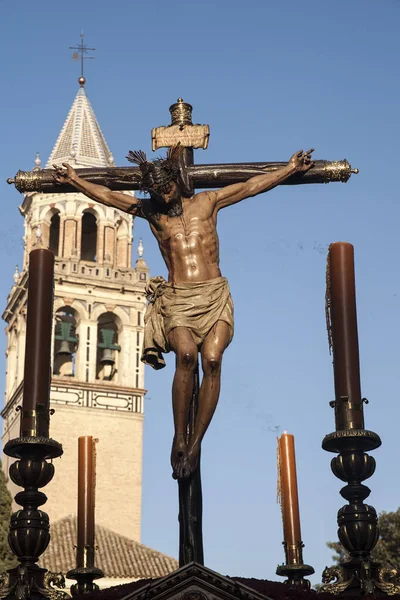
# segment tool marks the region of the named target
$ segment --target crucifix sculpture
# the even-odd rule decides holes
[[[216,219],[219,210],[283,184],[326,183],[333,181],[347,181],[354,171],[346,160],[332,162],[312,159],[312,150],[295,152],[288,163],[254,163],[194,165],[193,154],[195,148],[208,148],[209,126],[192,124],[192,107],[180,99],[170,107],[172,125],[152,129],[153,150],[163,147],[169,148],[166,158],[150,161],[142,151],[130,152],[127,158],[137,166],[90,169],[80,169],[79,174],[69,165],[53,170],[18,172],[13,182],[20,192],[34,191],[57,193],[79,191],[94,200],[147,220],[158,243],[168,271],[168,282],[161,277],[152,278],[148,285],[148,307],[145,318],[145,331],[142,360],[157,369],[165,365],[163,354],[172,350],[177,357],[172,393],[175,432],[171,454],[172,475],[179,482],[180,514],[180,565],[193,561],[203,563],[201,512],[200,450],[203,437],[212,419],[219,398],[222,355],[233,337],[233,306],[228,283],[219,270],[219,253]],[[149,198],[130,197],[120,191],[133,189],[148,192]],[[199,353],[204,377],[199,387]],[[204,190],[194,194],[196,187]]]

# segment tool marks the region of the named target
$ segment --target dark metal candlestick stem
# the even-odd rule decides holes
[[[39,249],[30,253],[29,270],[27,323],[24,392],[21,414],[21,434],[19,438],[8,441],[4,448],[4,454],[17,459],[9,468],[11,481],[25,489],[15,495],[15,501],[24,508],[12,514],[9,535],[9,544],[20,564],[0,578],[0,597],[17,600],[40,599],[64,600],[69,597],[66,593],[53,588],[51,584],[65,588],[65,580],[61,573],[51,573],[37,565],[40,556],[46,549],[50,539],[48,515],[38,508],[47,501],[46,495],[38,490],[50,482],[54,474],[54,465],[45,461],[60,456],[63,452],[60,444],[49,438],[49,410],[51,329],[53,302],[53,274],[54,256],[49,250]]]
[[[359,369],[353,250],[352,245],[345,243],[335,243],[330,246],[328,257],[327,276],[327,298],[328,330],[333,349],[336,399],[332,404],[335,408],[336,431],[326,436],[321,446],[329,452],[340,453],[330,462],[333,474],[346,483],[340,492],[349,503],[338,511],[338,538],[351,558],[338,566],[325,569],[323,575],[323,591],[338,594],[345,591],[357,593],[373,593],[381,591],[391,594],[398,593],[400,589],[396,570],[390,572],[371,560],[371,552],[377,543],[379,535],[376,512],[374,508],[363,503],[370,493],[370,489],[361,482],[372,476],[375,470],[375,459],[364,452],[380,447],[381,441],[376,433],[364,429],[363,404],[361,399]]]

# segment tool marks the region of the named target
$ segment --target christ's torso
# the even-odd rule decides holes
[[[183,210],[181,216],[170,216],[163,214],[157,219],[149,218],[151,229],[157,240],[169,274],[168,280],[172,283],[195,282],[213,279],[221,275],[219,267],[219,242],[216,227],[217,212],[210,193],[201,192],[190,198],[183,198],[182,203]]]

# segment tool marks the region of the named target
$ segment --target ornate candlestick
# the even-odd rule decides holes
[[[0,577],[0,597],[19,600],[50,598],[54,600],[63,600],[69,597],[67,593],[53,589],[51,582],[58,587],[65,587],[65,581],[61,573],[57,574],[51,573],[37,565],[40,556],[46,549],[50,539],[48,515],[38,508],[47,501],[46,495],[38,490],[50,482],[54,474],[54,465],[45,461],[60,456],[63,452],[60,444],[49,437],[50,351],[52,327],[54,254],[47,249],[38,249],[30,252],[29,269],[26,346],[24,380],[24,389],[20,425],[20,437],[7,442],[4,448],[4,453],[18,460],[11,465],[9,471],[12,482],[25,489],[15,495],[15,501],[24,508],[12,514],[9,535],[9,544],[20,564]]]
[[[303,563],[302,549],[304,545],[301,539],[300,522],[295,455],[294,440],[294,436],[284,432],[282,436],[278,439],[278,493],[282,509],[283,530],[284,536],[285,564],[278,566],[276,573],[279,575],[289,577],[285,582],[288,586],[306,590],[310,589],[310,582],[304,578],[304,576],[314,574],[314,568]]]
[[[331,468],[335,476],[348,484],[339,492],[349,503],[338,511],[338,538],[351,558],[336,567],[326,568],[323,573],[323,591],[338,594],[345,590],[366,593],[373,593],[379,590],[389,594],[399,593],[400,589],[398,575],[395,570],[383,569],[371,559],[371,552],[377,543],[379,536],[376,511],[373,507],[363,503],[370,493],[370,489],[361,482],[372,476],[375,470],[375,459],[364,452],[377,448],[382,444],[378,434],[364,429],[363,403],[367,401],[361,397],[354,269],[354,250],[352,244],[340,242],[332,244],[329,249],[327,267],[327,292],[326,296],[328,335],[333,354],[335,389],[335,400],[329,404],[335,409],[335,419],[336,431],[326,436],[321,446],[329,452],[340,453],[331,462]]]
[[[76,568],[67,573],[68,578],[76,579],[77,583],[71,586],[71,592],[73,596],[92,592],[100,588],[93,581],[104,576],[102,570],[94,567],[95,557],[95,469],[96,460],[95,441],[92,436],[83,436],[78,438],[78,517],[77,521],[78,539],[76,557]]]

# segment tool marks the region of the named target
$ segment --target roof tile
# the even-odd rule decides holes
[[[175,559],[99,525],[96,525],[96,566],[103,570],[105,576],[111,578],[129,578],[136,579],[162,577],[178,569],[178,563]],[[55,522],[51,526],[51,540],[49,546],[41,558],[39,565],[53,572],[65,572],[76,567],[75,556],[76,552],[74,548],[77,538],[77,519],[73,516],[69,516]]]
[[[82,85],[77,94],[47,163],[46,168],[50,168],[55,164],[61,165],[65,161],[70,162],[77,167],[89,167],[96,166],[105,167],[114,165],[113,158],[99,125],[92,107],[86,94],[84,87]]]

